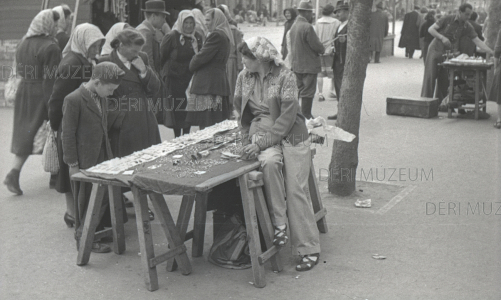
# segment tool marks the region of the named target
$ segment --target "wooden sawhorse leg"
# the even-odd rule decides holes
[[[204,240],[206,219],[207,213],[207,208],[208,194],[210,191],[205,192],[197,192],[195,198],[195,206],[194,225],[192,247],[192,257],[199,257],[203,255]]]
[[[77,265],[81,266],[87,264],[89,260],[94,240],[113,234],[114,246],[114,252],[117,254],[122,254],[125,250],[125,242],[123,218],[123,209],[120,194],[120,187],[112,186],[111,185],[107,187],[101,184],[93,183],[91,195],[89,201],[82,232],[82,236],[80,238],[80,247],[78,250]],[[106,188],[108,188],[109,194],[109,200],[111,213],[112,229],[107,229],[96,233],[95,231],[102,217],[103,212],[101,210]],[[84,197],[84,184],[80,182],[80,194]]]
[[[182,241],[185,241],[193,237],[187,237],[187,231],[195,199],[195,195],[184,195],[182,199],[181,205],[179,211],[176,227],[179,232],[180,237]],[[171,272],[177,270],[177,263],[175,259],[170,259],[167,263],[167,271]]]
[[[313,162],[313,158],[316,153],[316,149],[311,149],[312,158],[309,177],[308,182],[313,209],[315,214],[315,218],[317,222],[317,226],[319,230],[319,232],[323,233],[327,233],[328,229],[326,220],[326,216],[327,212],[322,203],[315,171],[315,168]]]
[[[280,259],[277,255],[280,249],[272,244],[273,234],[273,228],[262,190],[263,183],[262,178],[262,173],[257,171],[252,171],[239,177],[239,184],[241,192],[244,212],[251,259],[252,268],[254,279],[254,285],[261,288],[266,286],[264,263],[270,259],[273,270],[278,272],[282,270]],[[266,243],[268,250],[264,253],[262,253],[258,227],[258,216]]]
[[[176,258],[180,268],[182,270],[182,274],[187,275],[191,273],[191,264],[186,253],[187,249],[183,241],[180,237],[179,232],[174,221],[163,196],[155,193],[150,193],[150,198],[165,235],[171,248],[169,251],[158,256],[155,256],[154,251],[153,240],[150,220],[149,219],[147,198],[145,192],[133,186],[132,191],[134,195],[134,207],[136,212],[138,236],[141,254],[141,258],[145,281],[148,290],[153,291],[158,290],[158,275],[156,270],[156,266],[161,263],[170,259]]]

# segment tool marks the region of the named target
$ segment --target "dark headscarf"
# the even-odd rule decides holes
[[[291,15],[291,19],[287,20],[284,25],[284,32],[282,44],[282,55],[284,60],[288,53],[288,50],[285,48],[287,47],[286,38],[287,33],[291,28],[297,16],[297,11],[293,8],[286,8],[284,11],[284,16],[287,11],[289,11]]]

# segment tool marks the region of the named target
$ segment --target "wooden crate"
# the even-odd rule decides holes
[[[424,98],[420,97],[416,98],[406,97],[387,97],[387,106],[386,111],[388,115],[395,115],[415,117],[424,118],[432,118],[438,115],[439,98]]]

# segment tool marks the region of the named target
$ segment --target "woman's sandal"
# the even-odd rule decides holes
[[[325,97],[323,95],[319,95],[318,100],[320,102],[321,102],[325,101]]]
[[[300,262],[296,267],[296,271],[307,271],[311,270],[314,266],[318,264],[319,260],[319,254],[317,253],[315,254],[311,254],[303,256]],[[311,257],[316,257],[317,259],[315,260],[311,259]]]
[[[498,129],[501,129],[501,121],[497,121],[493,126]]]
[[[286,226],[282,229],[278,228],[279,227],[274,227],[275,230],[273,244],[281,247],[287,244],[288,238],[287,234],[286,236],[287,225],[284,225]]]

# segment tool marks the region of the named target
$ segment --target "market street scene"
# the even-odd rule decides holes
[[[501,1],[493,0],[96,0],[3,1],[0,13],[0,123],[0,207],[0,299],[388,299],[501,299],[501,64]]]

